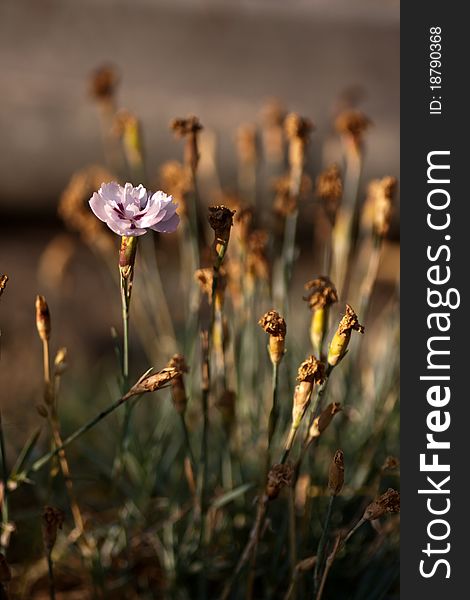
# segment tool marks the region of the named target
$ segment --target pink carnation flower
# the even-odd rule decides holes
[[[112,231],[121,236],[139,236],[145,234],[148,228],[163,233],[175,232],[180,220],[176,212],[177,205],[172,202],[172,197],[161,191],[149,192],[141,185],[134,187],[130,183],[126,183],[124,187],[115,182],[102,184],[98,192],[95,192],[89,202],[92,211],[99,219],[107,224]]]

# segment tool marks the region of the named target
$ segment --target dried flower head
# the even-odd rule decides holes
[[[6,288],[7,283],[9,278],[8,277],[6,274],[1,274],[0,277],[0,296],[2,295]]]
[[[243,248],[245,248],[248,241],[249,234],[250,234],[254,216],[254,209],[250,206],[243,206],[237,210],[234,220],[234,230],[240,243]]]
[[[116,68],[111,65],[102,65],[93,71],[90,78],[90,93],[96,100],[103,101],[113,101],[119,81],[119,76]]]
[[[183,378],[183,373],[187,373],[189,369],[182,354],[177,353],[171,358],[167,365],[167,368],[172,368],[177,370],[180,374],[174,377],[171,381],[171,386],[173,403],[177,412],[182,415],[186,410],[188,400]]]
[[[197,116],[191,115],[185,118],[177,118],[173,119],[170,123],[170,129],[174,131],[175,135],[182,138],[192,134],[194,134],[204,129]]]
[[[304,288],[309,291],[308,295],[302,298],[309,303],[310,308],[312,311],[330,306],[338,301],[338,295],[335,286],[327,276],[321,276],[317,278],[309,281],[305,283]]]
[[[351,141],[355,149],[359,150],[362,144],[365,131],[368,129],[371,124],[370,119],[362,112],[356,109],[346,109],[338,115],[335,121],[335,127],[337,131]]]
[[[47,551],[50,552],[54,547],[57,537],[58,530],[62,528],[64,522],[65,516],[64,512],[60,509],[50,506],[45,506],[42,517],[42,524],[43,540]]]
[[[276,310],[270,310],[261,317],[258,323],[270,337],[269,338],[268,350],[272,364],[279,364],[285,352],[286,324],[285,320]]]
[[[344,455],[342,450],[337,450],[330,464],[329,471],[328,487],[330,492],[333,496],[337,496],[340,493],[344,483]]]
[[[170,233],[175,231],[179,223],[179,217],[176,213],[177,206],[172,202],[172,198],[161,191],[154,193],[149,192],[141,185],[135,187],[130,183],[126,183],[124,187],[115,182],[102,184],[98,192],[95,192],[89,202],[92,211],[100,220],[107,224],[110,229],[121,236],[139,236],[145,234],[149,228],[162,233]]]
[[[39,336],[42,341],[46,341],[49,340],[51,328],[51,322],[49,308],[44,296],[37,294],[35,303],[36,313],[36,325]]]
[[[268,282],[270,277],[270,265],[266,253],[268,241],[268,233],[264,230],[255,230],[250,233],[248,240],[248,249],[246,257],[246,270],[248,275],[253,278]]]
[[[342,409],[340,403],[335,402],[329,404],[314,420],[309,430],[308,435],[308,439],[309,443],[320,436],[327,428],[331,422],[334,416],[339,413]]]
[[[184,150],[184,160],[185,164],[191,171],[194,175],[199,161],[198,137],[199,133],[203,128],[199,120],[196,116],[190,116],[186,118],[175,118],[170,124],[170,129],[172,129],[177,137],[186,139],[186,144]]]
[[[299,139],[305,143],[309,141],[311,133],[314,129],[314,124],[310,119],[302,117],[296,113],[291,113],[286,116],[284,123],[285,131],[287,136],[290,140],[295,139]]]
[[[304,173],[301,178],[300,187],[298,195],[292,193],[291,180],[291,176],[284,176],[276,179],[273,184],[273,188],[275,193],[273,207],[274,212],[280,216],[285,217],[295,212],[298,206],[298,199],[302,200],[308,198],[312,190],[312,179]]]
[[[369,187],[369,193],[372,197],[374,202],[374,210],[373,227],[376,235],[380,237],[385,237],[389,231],[393,207],[393,199],[396,188],[397,181],[395,177],[387,176],[380,180],[372,181]]]
[[[315,195],[324,200],[331,201],[335,203],[341,198],[343,191],[343,186],[339,167],[335,164],[333,164],[320,173],[316,179]]]
[[[294,468],[289,462],[284,464],[275,464],[270,470],[267,477],[266,494],[270,500],[277,498],[282,488],[286,486],[292,486],[294,479]]]
[[[130,397],[148,392],[154,392],[168,386],[172,381],[174,379],[182,375],[183,373],[178,365],[178,367],[167,367],[154,374],[148,375],[144,375],[129,391],[124,397],[126,400]]]
[[[298,370],[297,381],[302,382],[307,382],[320,384],[324,382],[325,376],[325,365],[311,354],[306,360],[301,363]]]
[[[400,462],[398,458],[394,456],[387,456],[381,468],[382,471],[390,470],[390,471],[398,469],[400,466]]]
[[[387,513],[396,513],[400,512],[400,496],[399,492],[391,488],[390,487],[387,491],[367,506],[362,519],[371,521],[377,519]]]
[[[362,334],[364,333],[364,326],[360,324],[357,316],[351,306],[347,304],[346,307],[346,313],[342,318],[331,342],[328,354],[328,364],[332,367],[336,366],[343,358],[347,350],[352,330],[355,330]]]
[[[215,236],[214,247],[217,256],[220,256],[224,254],[229,241],[231,228],[233,224],[233,215],[236,213],[223,205],[218,205],[207,208],[209,212],[208,217],[209,224],[214,231]]]

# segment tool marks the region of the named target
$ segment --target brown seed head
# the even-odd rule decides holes
[[[234,219],[234,229],[241,244],[244,248],[246,246],[251,229],[253,221],[254,215],[254,209],[250,206],[244,206],[237,210],[236,215]]]
[[[49,340],[51,328],[50,312],[47,303],[43,295],[37,295],[35,304],[36,312],[36,325],[39,336],[42,341],[46,341]]]
[[[315,418],[309,431],[309,435],[308,439],[309,443],[320,436],[324,432],[331,422],[334,416],[339,413],[342,409],[340,403],[335,402],[329,404],[320,414],[319,416]]]
[[[390,470],[390,471],[398,469],[400,466],[400,462],[398,458],[393,456],[387,456],[381,468],[382,471]]]
[[[344,455],[342,450],[337,450],[330,464],[329,473],[328,487],[332,495],[336,496],[340,493],[344,483]]]
[[[335,286],[327,276],[321,276],[313,280],[308,281],[304,286],[305,289],[309,291],[308,295],[303,297],[304,300],[308,302],[311,310],[315,310],[329,306],[338,301],[338,295]]]
[[[174,354],[168,363],[166,368],[173,368],[179,371],[180,375],[171,380],[172,396],[173,403],[177,412],[183,415],[186,410],[188,400],[182,373],[187,373],[189,369],[182,354]]]
[[[346,304],[346,312],[339,324],[338,329],[338,334],[343,335],[348,332],[355,330],[362,334],[364,333],[364,326],[359,323],[358,318],[355,312],[349,304]]]
[[[300,188],[298,197],[291,193],[291,179],[289,175],[275,179],[273,183],[273,189],[275,193],[273,207],[274,213],[282,217],[285,217],[295,212],[298,205],[298,199],[304,200],[308,198],[312,191],[312,179],[307,175],[303,173],[301,180]]]
[[[262,316],[258,323],[269,335],[268,351],[272,364],[279,364],[285,352],[286,323],[283,317],[275,310],[270,310]]]
[[[399,492],[391,488],[389,488],[385,493],[380,496],[367,507],[364,512],[363,519],[371,521],[377,519],[386,513],[396,513],[400,512],[400,496]]]
[[[315,193],[319,198],[336,203],[341,198],[343,191],[343,186],[340,171],[337,165],[333,164],[318,175],[316,181]]]
[[[179,368],[171,367],[166,367],[157,373],[142,377],[129,391],[124,397],[126,400],[130,397],[148,392],[154,392],[168,386],[175,378],[180,377],[183,373]]]
[[[6,288],[7,283],[9,278],[8,277],[6,274],[1,274],[0,277],[0,296],[2,295]]]
[[[269,281],[270,273],[270,265],[266,254],[266,250],[268,242],[268,233],[264,230],[255,230],[250,233],[248,240],[248,250],[246,258],[246,269],[249,275],[262,281]]]
[[[90,93],[97,101],[112,101],[114,98],[119,81],[119,76],[116,68],[111,65],[103,65],[92,72],[90,79]]]
[[[50,552],[54,546],[57,538],[58,529],[62,529],[65,517],[65,515],[63,511],[55,507],[49,506],[45,506],[42,517],[42,524],[43,540],[47,551]]]
[[[371,124],[370,119],[365,114],[358,110],[354,109],[346,109],[337,116],[335,123],[336,130],[342,135],[350,139],[358,150],[362,144],[365,131],[366,131]]]
[[[325,378],[325,367],[323,363],[311,355],[306,360],[301,363],[298,370],[297,381],[301,382],[305,382],[321,384]]]
[[[223,205],[218,205],[207,208],[209,212],[208,217],[209,223],[215,234],[215,239],[214,246],[217,254],[219,255],[223,248],[225,249],[228,243],[230,236],[230,231],[233,224],[233,215],[236,213]]]
[[[300,139],[305,144],[309,142],[311,132],[315,129],[313,122],[310,119],[302,117],[296,113],[291,113],[286,116],[284,124],[286,134],[289,139]]]
[[[393,207],[393,199],[396,188],[397,182],[396,178],[388,176],[380,180],[373,180],[369,186],[368,193],[374,208],[373,219],[373,227],[377,236],[381,237],[385,237],[389,231]],[[368,199],[366,203],[370,200]]]
[[[265,331],[267,333],[271,336],[285,339],[286,333],[286,324],[285,320],[278,312],[274,310],[270,310],[263,315],[260,319],[258,323]]]
[[[192,134],[196,134],[204,128],[197,117],[193,115],[191,115],[186,118],[177,118],[173,119],[170,123],[170,129],[174,132],[177,137],[185,137]]]
[[[267,101],[263,107],[261,114],[262,119],[265,126],[269,128],[272,127],[279,127],[283,125],[286,117],[286,111],[284,106],[279,100],[274,98]]]
[[[289,462],[284,464],[275,464],[270,470],[267,477],[267,482],[265,492],[270,500],[277,498],[282,488],[286,486],[292,486],[294,479],[294,468]]]

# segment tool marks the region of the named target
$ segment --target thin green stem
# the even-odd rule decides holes
[[[120,406],[130,399],[127,395],[120,398],[113,403],[91,420],[79,428],[64,440],[61,445],[55,448],[38,459],[29,467],[23,470],[15,476],[13,481],[18,482],[24,481],[29,475],[38,471],[61,451],[78,438],[87,432]]]
[[[272,364],[272,402],[268,425],[268,438],[266,471],[269,470],[273,438],[275,431],[279,413],[278,403],[277,401],[278,391],[279,367],[278,363],[274,362]]]
[[[335,496],[331,495],[329,500],[327,512],[324,525],[322,534],[320,538],[317,550],[317,560],[315,565],[314,574],[314,597],[315,597],[319,588],[323,567],[323,558],[326,545],[328,537],[328,533]]]

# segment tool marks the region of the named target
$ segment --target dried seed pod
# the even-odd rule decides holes
[[[328,364],[332,367],[336,366],[343,358],[347,350],[351,335],[351,331],[355,330],[362,334],[364,333],[364,326],[359,323],[358,318],[351,306],[347,304],[346,307],[346,312],[341,320],[330,344],[328,355]]]
[[[285,352],[286,323],[283,317],[276,310],[270,310],[262,316],[258,323],[269,336],[268,352],[272,363],[275,364],[279,364]]]
[[[170,124],[170,129],[172,129],[177,137],[186,139],[186,144],[184,150],[184,161],[186,166],[190,169],[193,174],[196,172],[197,166],[200,158],[198,144],[198,136],[203,127],[197,116],[192,115],[186,118],[174,118]]]
[[[43,295],[37,295],[35,304],[36,312],[36,325],[39,336],[42,341],[48,341],[50,337],[51,326],[51,322],[49,308],[45,299]]]
[[[42,517],[42,525],[43,539],[45,547],[48,552],[52,551],[56,541],[58,530],[62,528],[65,517],[65,515],[63,511],[55,507],[49,506],[45,506]]]
[[[267,482],[265,492],[270,500],[277,498],[282,488],[286,486],[290,486],[293,484],[294,476],[294,468],[289,462],[284,464],[275,464],[270,470],[267,477]]]
[[[167,368],[174,368],[180,373],[171,380],[171,387],[173,403],[177,412],[181,415],[185,413],[188,401],[183,377],[183,373],[187,373],[189,369],[182,354],[174,354],[168,363]]]
[[[322,384],[325,378],[325,368],[323,363],[312,355],[302,362],[298,370],[297,382],[299,382],[296,386],[294,392],[292,415],[292,427],[297,428],[301,421],[309,404],[314,384]]]
[[[380,238],[385,237],[389,231],[392,214],[393,204],[393,199],[397,183],[396,178],[388,176],[380,180],[376,180],[371,184],[374,189],[369,188],[369,193],[371,193],[374,200],[374,211],[373,228],[376,235]]]
[[[143,376],[129,391],[124,397],[126,400],[132,396],[139,395],[144,393],[157,391],[169,385],[172,381],[174,379],[182,375],[182,371],[178,368],[172,367],[166,367],[157,373]]]
[[[395,470],[399,468],[400,466],[400,462],[398,458],[393,456],[387,456],[381,468],[382,471],[391,470]]]
[[[322,308],[330,306],[338,301],[338,296],[337,291],[334,285],[331,281],[328,276],[321,276],[305,283],[304,287],[308,292],[308,294],[302,298],[308,302],[309,306],[312,311]]]
[[[111,65],[102,65],[93,71],[90,78],[90,93],[96,100],[106,102],[112,102],[114,98],[119,81],[119,76],[116,68]]]
[[[4,274],[1,274],[0,277],[0,296],[2,295],[6,288],[7,283],[9,278],[8,279],[8,275]]]
[[[236,213],[223,205],[218,205],[208,207],[209,214],[208,217],[209,223],[215,234],[214,244],[214,248],[216,255],[219,259],[223,258],[227,246],[229,241],[231,228],[233,224],[233,215]]]
[[[371,124],[370,119],[362,112],[356,109],[346,109],[338,115],[335,121],[336,130],[347,139],[347,141],[351,143],[354,150],[360,151],[363,142],[364,134]]]
[[[289,142],[289,163],[291,168],[302,169],[305,161],[305,150],[310,138],[311,133],[314,129],[313,123],[310,119],[302,117],[296,113],[291,113],[287,115],[284,124],[285,132]]]
[[[166,190],[167,194],[172,196],[174,201],[178,204],[178,214],[181,216],[187,214],[187,196],[190,191],[192,186],[190,177],[187,171],[181,163],[175,160],[171,160],[164,163],[160,166],[158,179],[159,179],[158,189],[162,189]]]
[[[321,435],[327,428],[331,422],[334,416],[339,413],[342,409],[340,403],[335,402],[329,404],[314,420],[309,430],[308,435],[308,443],[311,443],[315,439],[321,436]]]
[[[333,164],[320,173],[317,177],[315,191],[316,196],[332,204],[336,205],[342,196],[343,190],[343,186],[339,167],[335,164]]]
[[[377,519],[387,513],[396,513],[400,512],[400,496],[399,492],[391,488],[390,488],[384,493],[366,507],[363,517],[364,520],[369,520],[369,521]]]
[[[252,124],[243,124],[238,127],[236,136],[238,156],[241,163],[246,164],[256,164],[258,159],[258,146],[256,125]]]
[[[333,496],[337,496],[340,493],[344,483],[344,454],[342,450],[337,450],[330,464],[329,472],[328,487],[330,492]]]
[[[273,163],[279,163],[283,160],[284,152],[284,132],[283,127],[286,114],[285,107],[276,99],[271,99],[265,105],[262,110],[264,152],[265,152],[267,161]]]

